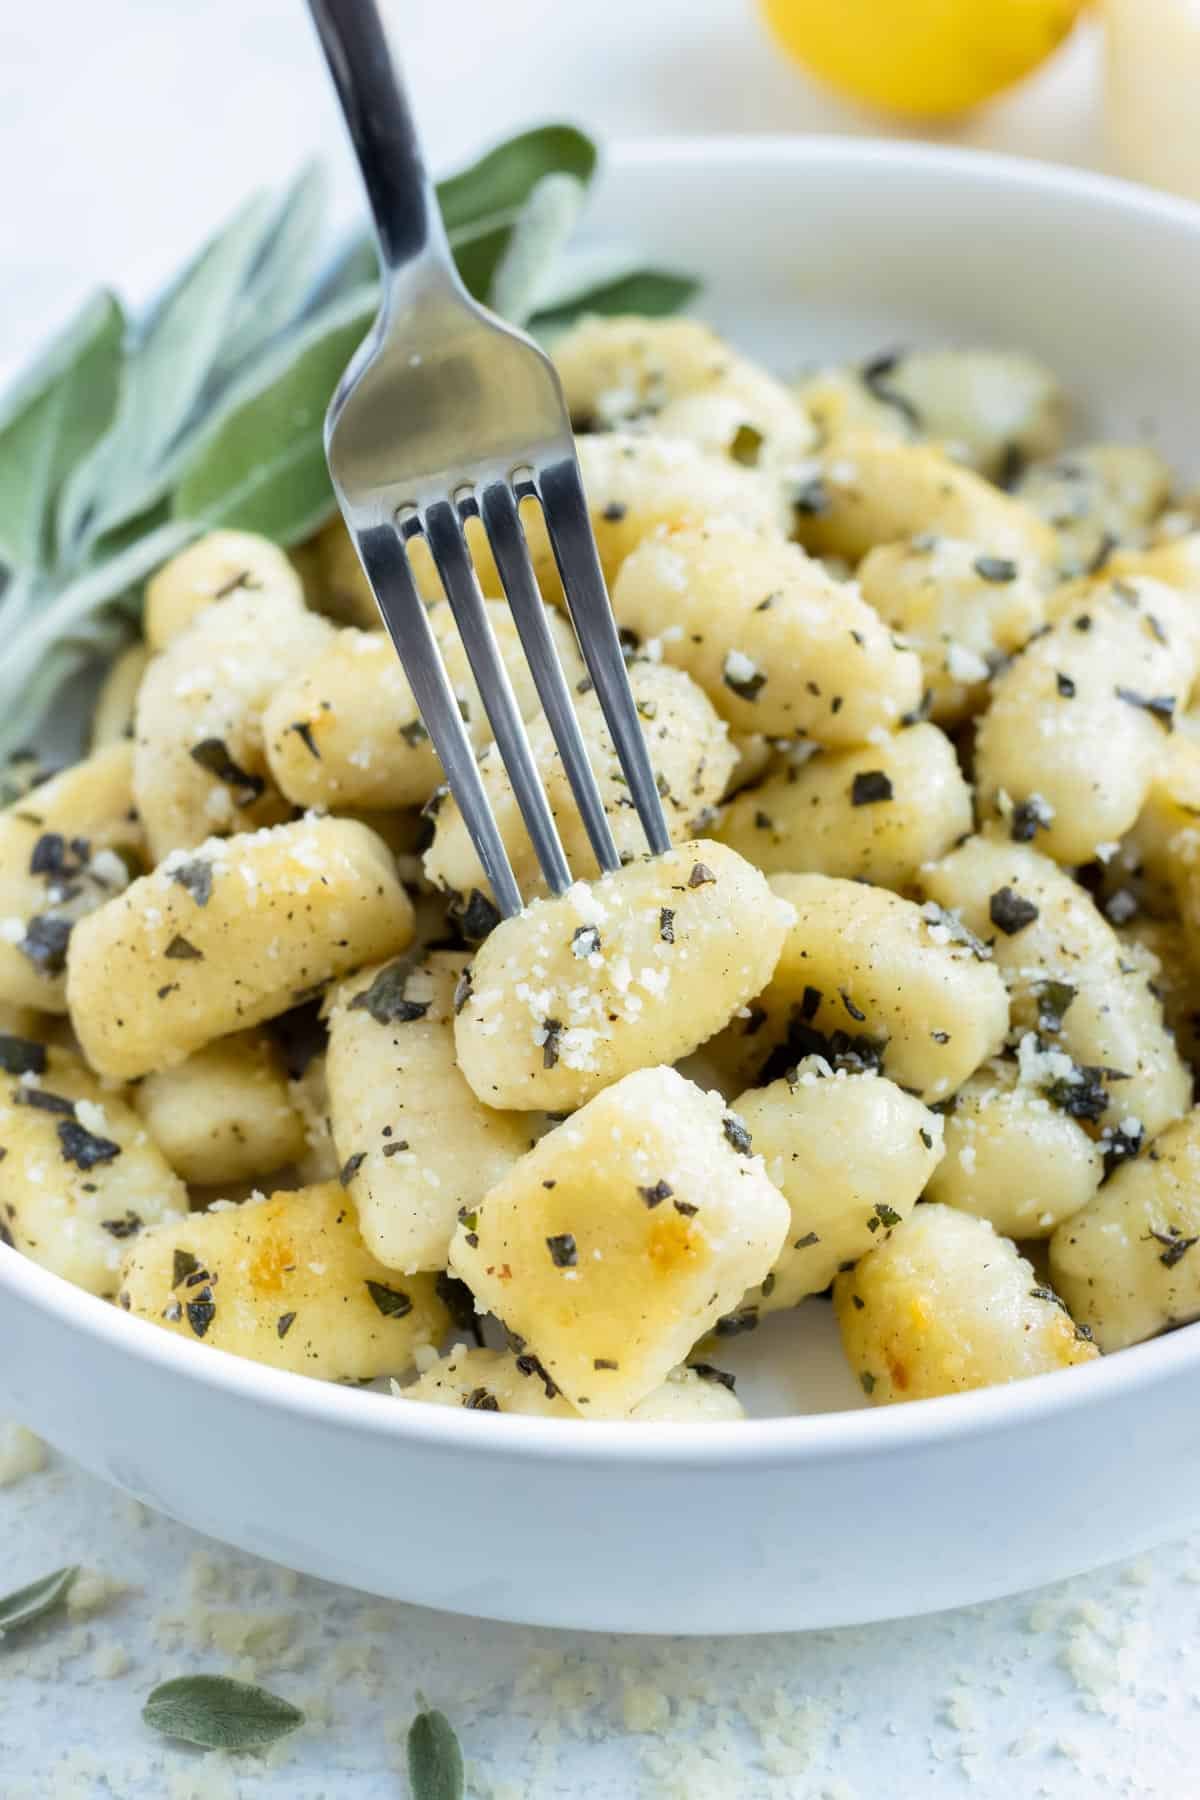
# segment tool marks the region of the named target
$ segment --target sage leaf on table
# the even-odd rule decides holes
[[[78,1564],[61,1569],[26,1586],[0,1599],[0,1636],[30,1624],[54,1611],[63,1604],[79,1573]]]
[[[407,1743],[407,1764],[412,1800],[463,1800],[465,1789],[464,1761],[456,1734],[443,1713],[427,1708],[417,1715],[409,1731]]]
[[[94,295],[0,401],[0,758],[31,741],[69,678],[114,652],[138,627],[143,583],[152,570],[204,530],[227,525],[260,532],[288,548],[302,542],[330,518],[334,503],[323,454],[323,416],[337,380],[371,323],[378,300],[378,263],[370,240],[353,239],[331,263],[325,263],[326,179],[320,167],[308,166],[278,201],[255,195],[206,243],[149,308],[130,320],[111,293]],[[458,272],[473,296],[542,333],[552,334],[587,311],[669,313],[690,299],[695,284],[618,252],[567,248],[598,158],[594,144],[575,127],[550,123],[509,139],[437,187]]]
[[[164,1735],[205,1748],[237,1751],[268,1746],[304,1723],[304,1714],[290,1703],[260,1687],[224,1676],[194,1675],[173,1679],[153,1689],[141,1712],[146,1724]]]

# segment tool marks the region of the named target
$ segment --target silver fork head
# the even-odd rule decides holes
[[[561,388],[551,362],[532,341],[496,321],[450,284],[429,282],[417,303],[387,308],[338,389],[327,420],[327,455],[338,499],[398,654],[498,904],[505,914],[519,910],[522,900],[408,560],[407,544],[418,535],[426,540],[456,621],[523,818],[551,892],[563,892],[572,878],[512,689],[490,625],[464,533],[466,520],[477,517],[485,531],[543,707],[600,867],[611,871],[620,861],[547,622],[520,515],[522,500],[539,502],[581,649],[651,850],[666,849],[668,833],[598,559]],[[466,443],[476,452],[467,463],[461,453]]]
[[[384,298],[378,322],[346,372],[328,411],[325,448],[339,504],[496,900],[507,914],[520,910],[521,897],[414,579],[405,545],[419,532],[428,542],[525,822],[552,892],[563,891],[571,875],[485,609],[462,529],[465,519],[477,513],[489,540],[544,709],[602,869],[619,865],[599,792],[546,623],[519,515],[522,497],[539,500],[577,637],[651,850],[668,848],[667,827],[627,676],[591,528],[561,387],[549,358],[524,335],[504,325],[469,298],[458,278],[401,80],[375,0],[308,0],[359,163],[379,242]]]

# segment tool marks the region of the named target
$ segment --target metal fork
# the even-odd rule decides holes
[[[407,102],[374,0],[308,0],[357,155],[379,243],[383,288],[379,317],[335,392],[326,420],[326,452],[337,500],[456,801],[502,913],[517,913],[523,902],[414,578],[406,546],[423,534],[438,570],[530,838],[551,892],[562,893],[573,880],[473,569],[463,525],[474,516],[484,527],[535,684],[600,867],[613,871],[620,863],[538,589],[518,507],[530,496],[540,504],[578,641],[651,851],[669,848],[667,825],[630,687],[591,526],[564,397],[553,364],[533,342],[472,301],[458,277]]]

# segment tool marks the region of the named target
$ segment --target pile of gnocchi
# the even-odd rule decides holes
[[[830,1298],[850,1370],[875,1405],[948,1394],[1088,1362],[1200,1315],[1200,694],[1200,511],[1150,447],[1101,444],[1064,452],[1067,404],[1053,375],[1023,354],[947,350],[887,356],[781,383],[694,321],[586,320],[557,345],[592,516],[673,843],[651,858],[564,610],[545,533],[530,521],[531,551],[623,866],[599,874],[483,540],[473,546],[489,613],[574,872],[566,894],[547,894],[431,561],[416,571],[527,907],[502,919],[340,522],[294,554],[233,530],[202,536],[152,577],[141,638],[107,673],[84,759],[55,774],[14,762],[0,828],[0,1236],[10,1249],[192,1343],[339,1382],[391,1380],[403,1402],[656,1424],[743,1416],[720,1344],[807,1300]]]

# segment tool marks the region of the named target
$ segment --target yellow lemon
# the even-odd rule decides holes
[[[1049,56],[1067,35],[1089,0],[760,0],[769,25],[783,46],[811,73],[849,98],[893,113],[924,118],[959,114],[1021,79]]]

